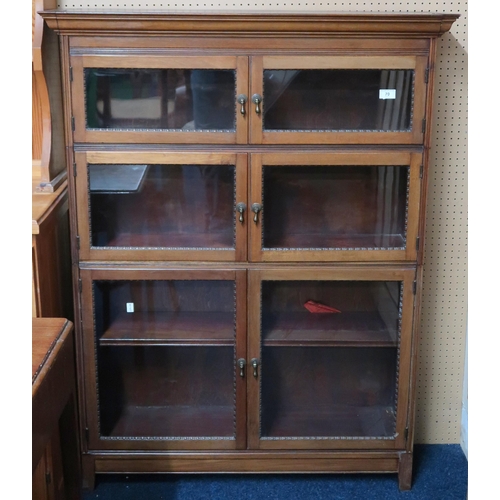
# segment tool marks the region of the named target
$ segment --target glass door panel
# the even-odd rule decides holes
[[[263,131],[322,131],[326,130],[337,131],[407,131],[411,126],[413,70],[355,70],[343,69],[337,70],[321,69],[319,70],[264,70],[264,92],[266,107],[263,116]],[[394,99],[379,99],[382,87],[389,94],[394,94]]]
[[[229,347],[210,348],[206,347],[150,347],[137,345],[128,347],[115,348],[102,346],[98,350],[98,372],[101,439],[122,439],[141,438],[146,440],[160,438],[177,440],[189,438],[210,438],[214,440],[235,440],[234,415],[234,396],[233,392],[234,374],[233,349]]]
[[[131,69],[85,68],[84,73],[86,96],[86,129],[116,129],[120,130],[151,129],[236,132],[236,117],[234,101],[236,78],[235,70],[184,69]]]
[[[83,258],[129,259],[134,260],[172,258],[182,260],[205,257],[211,260],[234,260],[245,255],[245,214],[237,211],[246,198],[246,156],[231,155],[142,153],[88,153],[77,158],[78,165],[87,174],[78,179],[78,188],[81,195],[89,203],[88,219],[82,220],[80,226]]]
[[[362,346],[396,348],[398,340],[399,322],[400,282],[330,281],[263,281],[262,286],[262,341],[264,346],[280,347],[301,344],[305,346],[334,346],[339,347]]]
[[[326,154],[319,153],[273,154],[252,155],[252,180],[251,207],[260,206],[256,219],[251,226],[251,237],[252,259],[268,261],[291,260],[414,260],[416,256],[417,221],[420,192],[420,173],[421,155],[406,153],[339,153]]]
[[[235,279],[235,272],[224,272],[220,280],[206,272],[201,274],[200,279],[182,279],[182,273],[175,274],[172,279],[165,279],[169,272],[156,271],[157,279],[126,279],[127,273],[121,272],[117,279],[85,279],[85,293],[91,293],[93,300],[93,313],[84,318],[86,329],[86,346],[95,353],[93,375],[97,389],[95,404],[96,420],[92,439],[96,447],[120,448],[125,441],[134,441],[140,446],[172,448],[185,441],[198,448],[234,448],[241,445],[241,431],[237,425],[236,413],[244,409],[242,381],[236,379],[236,358],[244,356],[244,345],[237,340],[237,326],[236,295],[243,292],[244,283]]]
[[[412,322],[413,296],[410,285],[414,272],[387,272],[360,271],[353,281],[344,270],[322,269],[319,273],[312,270],[282,271],[263,271],[260,278],[251,278],[251,285],[260,288],[260,304],[254,304],[260,311],[260,321],[249,328],[257,328],[260,334],[252,340],[249,356],[258,359],[258,376],[253,382],[258,385],[254,398],[259,400],[258,410],[252,413],[259,423],[259,437],[250,438],[254,445],[263,448],[305,448],[309,446],[323,448],[347,448],[360,446],[390,448],[401,444],[399,436],[406,421],[406,395],[400,396],[398,388],[409,376],[408,364]],[[315,273],[322,278],[310,279]]]
[[[329,56],[295,57],[265,56],[255,61],[255,75],[252,75],[252,102],[259,104],[252,113],[252,142],[275,143],[339,143],[343,142],[370,143],[422,143],[422,121],[424,117],[424,100],[416,100],[417,91],[425,88],[426,57],[403,56],[399,57],[367,56]]]
[[[336,348],[326,347],[322,349],[305,347],[298,349],[286,347],[262,347],[262,379],[261,439],[270,440],[303,438],[312,440],[316,438],[338,440],[343,438],[352,439],[394,439],[396,423],[395,413],[396,349],[380,349],[348,347]]]
[[[133,58],[134,67],[130,66],[131,57],[86,55],[72,57],[74,84],[79,92],[73,94],[83,96],[83,102],[74,101],[75,141],[80,142],[160,142],[236,143],[246,140],[246,126],[245,115],[240,112],[239,95],[247,92],[247,59],[233,56],[214,57],[138,56]]]

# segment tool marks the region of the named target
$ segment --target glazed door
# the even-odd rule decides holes
[[[90,449],[239,449],[245,447],[245,412],[246,407],[245,380],[240,374],[239,358],[245,360],[246,276],[244,271],[119,270],[105,271],[86,269],[81,272],[83,303],[90,305],[83,310],[83,343],[85,363],[86,412]]]
[[[247,57],[227,56],[204,56],[138,55],[101,54],[75,55],[71,56],[74,135],[74,142],[125,143],[245,143],[247,139],[246,97],[248,85],[248,61]]]
[[[385,261],[416,260],[421,181],[422,153],[388,152],[361,150],[355,152],[343,150],[334,153],[300,152],[252,154],[251,158],[250,229],[250,258],[254,261]]]
[[[81,260],[126,260],[130,261],[169,260],[233,261],[246,259],[247,198],[247,158],[246,154],[135,151],[117,152],[76,152],[76,177],[78,208],[78,228]]]
[[[413,291],[414,269],[352,268],[293,269],[249,271],[249,348],[248,357],[252,372],[248,374],[249,408],[248,440],[250,448],[269,449],[397,449],[405,446],[404,434],[407,418],[411,350],[414,297]]]
[[[423,56],[362,56],[356,55],[336,56],[298,55],[294,56],[265,56],[252,58],[251,89],[251,143],[268,144],[422,144],[425,113],[426,77],[427,58]]]

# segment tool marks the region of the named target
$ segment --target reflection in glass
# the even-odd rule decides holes
[[[89,166],[91,241],[93,247],[206,248],[234,249],[235,202],[234,198],[235,166],[191,165],[115,165],[97,164]]]
[[[397,399],[397,370],[401,292],[399,282],[307,281],[264,281],[262,286],[262,361],[260,381],[261,385],[261,437],[265,439],[288,438],[340,437],[345,436],[390,438],[394,436]],[[311,303],[328,307],[335,311],[327,313],[304,307]]]
[[[234,131],[236,114],[235,99],[235,70],[175,69],[127,69],[85,68],[86,102],[86,126],[90,129],[150,129],[192,131],[215,130]]]
[[[233,439],[235,434],[234,421],[235,402],[234,397],[235,370],[234,365],[235,332],[234,325],[234,281],[176,281],[94,281],[95,328],[100,425],[100,435],[106,437],[164,438],[201,437]]]
[[[263,173],[263,245],[264,249],[287,248],[333,249],[338,248],[404,248],[406,241],[406,227],[408,166],[264,166]]]
[[[405,131],[410,129],[411,123],[413,84],[413,70],[380,70],[323,69],[319,70],[264,70],[263,130],[302,131],[361,131],[365,130],[392,131]],[[381,92],[388,90],[392,92]]]

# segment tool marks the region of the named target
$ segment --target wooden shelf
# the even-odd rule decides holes
[[[391,329],[377,312],[360,312],[325,314],[317,314],[306,312],[285,312],[263,315],[262,322],[263,346],[308,346],[393,347],[397,347],[397,331],[393,328]]]
[[[135,312],[121,314],[115,319],[99,340],[100,346],[118,346],[122,345],[133,346],[161,345],[166,346],[170,345],[225,346],[234,346],[235,340],[234,313],[202,312],[183,312],[179,313],[167,312]]]
[[[264,439],[288,437],[339,437],[343,436],[360,437],[388,437],[393,435],[395,431],[395,418],[394,409],[388,406],[381,406],[363,407],[339,405],[331,408],[289,409],[281,409],[270,418],[263,417],[262,433]]]
[[[107,234],[105,244],[97,244],[94,237],[93,248],[112,247],[129,248],[194,248],[212,248],[220,250],[234,250],[234,230],[230,225],[228,229],[204,233],[188,233],[174,232],[149,229],[139,232],[118,233],[111,237]]]
[[[233,438],[235,433],[234,406],[210,406],[128,406],[124,407],[108,437],[142,437],[146,438],[151,437],[197,437],[201,438],[214,437]]]
[[[371,234],[359,235],[329,235],[325,232],[316,234],[312,233],[302,234],[298,234],[288,233],[277,237],[270,227],[268,232],[264,233],[264,250],[271,251],[275,248],[300,249],[333,249],[356,248],[374,248],[379,249],[406,248],[405,238],[400,234],[380,235]]]

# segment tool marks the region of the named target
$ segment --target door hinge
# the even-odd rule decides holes
[[[416,294],[417,288],[417,282],[415,279],[413,282],[413,290],[412,290],[414,295]]]
[[[51,482],[51,474],[50,472],[46,472],[45,477],[46,484],[50,484]]]
[[[80,238],[78,234],[76,237],[76,240],[77,250],[80,250]]]
[[[421,180],[423,177],[424,166],[422,163],[420,166],[420,171],[419,176]]]
[[[426,118],[423,118],[422,121],[422,133],[424,133],[426,128]]]
[[[88,446],[89,440],[89,429],[87,426],[85,429],[85,438]]]
[[[75,119],[73,115],[71,118],[71,124],[72,130],[74,133],[75,129]]]
[[[405,443],[408,439],[409,429],[407,426],[404,431],[404,435]]]
[[[77,175],[77,166],[76,162],[73,162],[73,176],[76,177]]]
[[[416,251],[419,251],[420,245],[420,237],[417,237],[416,240]]]
[[[425,83],[427,84],[429,81],[429,76],[430,70],[429,66],[427,66],[425,72]]]
[[[71,82],[73,82],[73,69],[70,65],[69,70],[70,83]]]
[[[78,280],[78,288],[80,293],[82,293],[82,281],[80,277]]]

